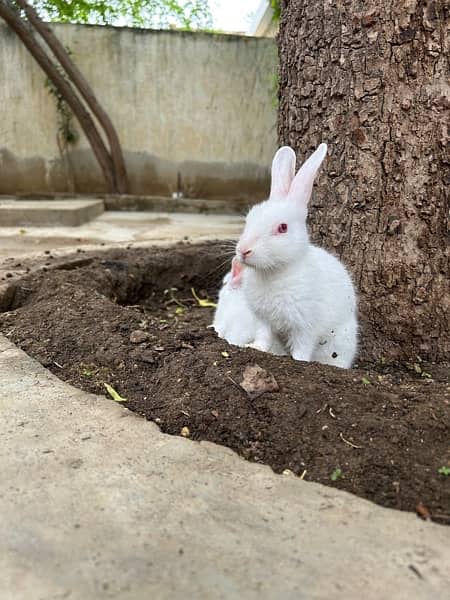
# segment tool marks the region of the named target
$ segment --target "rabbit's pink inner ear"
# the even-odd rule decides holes
[[[296,158],[295,152],[288,146],[284,146],[277,151],[272,162],[271,179],[271,184],[270,199],[282,199],[287,197],[292,182],[294,178]]]
[[[312,192],[314,181],[318,171],[327,153],[327,145],[323,142],[311,156],[307,159],[298,172],[293,181],[289,191],[289,198],[291,198],[297,202],[305,206],[307,205],[310,199]]]

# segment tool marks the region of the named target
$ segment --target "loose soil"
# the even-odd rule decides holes
[[[61,262],[47,255],[47,266],[31,272],[18,281],[15,293],[0,316],[0,331],[60,378],[87,391],[104,395],[106,382],[124,398],[126,407],[157,423],[163,432],[219,443],[233,449],[245,459],[269,465],[278,473],[287,469],[305,479],[343,489],[387,507],[413,511],[421,504],[422,517],[431,514],[434,521],[450,524],[450,477],[437,472],[443,466],[450,467],[450,381],[448,364],[427,364],[412,356],[412,363],[394,364],[373,357],[382,345],[371,346],[371,316],[363,317],[361,351],[357,367],[348,371],[313,363],[302,363],[248,349],[236,348],[219,339],[210,327],[214,309],[197,305],[190,288],[200,297],[215,299],[224,271],[222,245],[212,243],[200,245],[181,244],[171,249],[124,249],[95,254],[83,252]],[[251,398],[240,386],[246,366],[256,364],[274,375],[280,390]]]

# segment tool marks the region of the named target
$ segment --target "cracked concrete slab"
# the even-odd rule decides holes
[[[114,598],[122,600],[173,599],[238,599],[377,600],[436,600],[448,598],[450,553],[449,528],[421,521],[415,515],[384,509],[345,493],[287,475],[276,475],[267,467],[248,463],[222,447],[164,435],[156,427],[109,400],[84,393],[63,383],[0,335],[0,470],[2,482],[0,492],[0,580],[4,600],[48,600],[55,598],[87,600]]]

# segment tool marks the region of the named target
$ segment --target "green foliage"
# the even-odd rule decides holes
[[[58,116],[58,129],[65,147],[69,144],[74,144],[79,139],[73,123],[73,114],[60,91],[48,77],[45,82],[45,86],[48,90],[49,94],[53,96],[55,99]],[[58,65],[58,69],[63,77],[67,79],[63,70]],[[71,50],[68,48],[65,49],[70,56]]]
[[[45,84],[50,94],[55,98],[59,121],[58,126],[58,130],[60,133],[62,138],[66,144],[73,144],[77,141],[78,137],[77,133],[73,125],[73,115],[71,111],[60,92],[56,87],[51,80],[47,78]]]
[[[111,398],[117,402],[126,402],[127,400],[120,395],[112,386],[107,383],[104,383],[104,385]]]
[[[428,372],[424,370],[423,369],[419,361],[418,363],[414,363],[413,368],[415,372],[419,375],[424,378],[431,379],[432,377],[432,375]]]
[[[208,0],[110,0],[106,1],[94,0],[31,0],[30,2],[44,19],[51,21],[141,27],[167,28],[171,26],[183,29],[207,29],[212,27],[212,20]]]
[[[280,0],[270,0],[270,5],[273,11],[273,20],[277,22],[280,20],[281,12]]]
[[[342,477],[343,475],[342,471],[340,468],[336,468],[332,473],[330,477],[330,478],[332,481],[336,481]]]
[[[450,467],[446,466],[443,466],[438,469],[438,473],[446,477],[449,476],[450,476]]]

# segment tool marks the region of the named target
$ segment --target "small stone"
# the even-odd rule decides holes
[[[142,343],[148,340],[150,335],[146,332],[141,330],[136,330],[130,333],[130,342],[134,344],[137,344]]]
[[[141,361],[149,364],[153,364],[155,363],[155,359],[154,355],[152,351],[144,351],[141,355],[137,355],[135,358]]]
[[[295,475],[292,470],[288,469],[284,469],[282,472],[283,475],[291,476],[295,476]]]
[[[278,384],[273,375],[260,367],[259,365],[255,364],[253,365],[247,365],[243,374],[243,379],[240,383],[240,386],[251,396],[258,396],[267,392],[275,392],[279,390]]]
[[[181,430],[180,434],[184,437],[189,437],[190,435],[190,431],[188,427],[186,426],[184,426]]]

